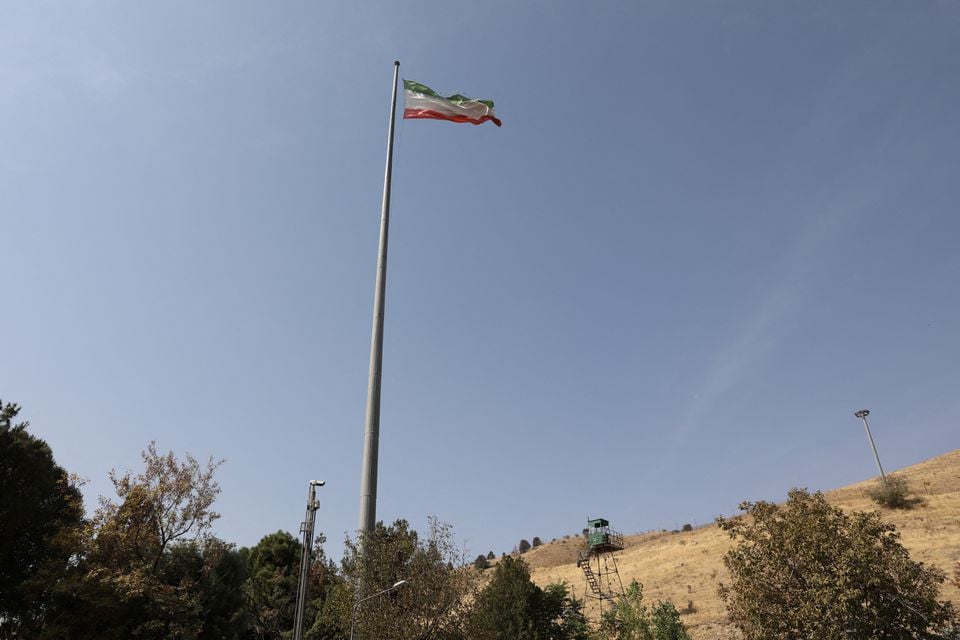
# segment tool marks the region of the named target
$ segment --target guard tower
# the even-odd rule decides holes
[[[577,565],[583,570],[586,580],[585,596],[598,601],[599,608],[601,615],[604,608],[604,601],[616,599],[623,594],[623,587],[614,553],[623,550],[623,534],[610,529],[608,520],[601,518],[587,520],[588,527],[583,531],[588,541],[586,548],[580,551]]]

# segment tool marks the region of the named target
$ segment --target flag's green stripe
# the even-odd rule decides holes
[[[418,82],[404,79],[404,87],[406,90],[435,97],[450,101],[458,105],[468,102],[478,102],[484,104],[490,108],[494,108],[494,102],[491,100],[470,98],[460,94],[456,94],[449,96],[442,96],[430,88]]]

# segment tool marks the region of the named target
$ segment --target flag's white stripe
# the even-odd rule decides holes
[[[495,116],[494,110],[481,102],[471,100],[461,104],[457,104],[445,99],[405,90],[405,109],[434,111],[445,115],[462,116],[473,119],[479,119],[485,116]]]

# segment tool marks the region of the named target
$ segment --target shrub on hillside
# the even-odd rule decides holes
[[[654,606],[651,613],[654,640],[691,640],[680,618],[680,614],[672,602],[664,602],[660,601]]]
[[[521,540],[518,546],[518,550],[520,554],[526,553],[531,547],[530,542],[525,539],[521,539]]]
[[[542,545],[542,540],[538,537],[534,537],[532,541],[532,547],[534,548],[538,547]]]
[[[489,562],[486,556],[482,554],[478,555],[473,564],[475,568],[481,571],[489,567]]]
[[[918,498],[910,496],[910,492],[906,478],[889,476],[884,480],[879,480],[876,485],[865,492],[878,506],[894,509],[910,509],[916,506],[921,502]]]
[[[794,488],[783,506],[768,502],[742,503],[741,508],[749,518],[717,518],[719,527],[740,543],[723,557],[733,583],[719,587],[731,620],[741,631],[745,640],[792,640],[798,638],[925,638],[946,628],[955,617],[951,603],[938,601],[939,588],[946,578],[942,572],[911,560],[893,525],[883,522],[877,512],[853,512],[848,514],[828,503],[824,495]]]
[[[693,530],[693,528],[691,524],[687,523],[682,526],[681,531],[685,532],[689,532]]]
[[[643,599],[643,585],[634,579],[623,595],[613,603],[612,608],[602,614],[596,637],[606,640],[690,640],[676,608],[671,602],[657,602],[653,608],[648,608]]]
[[[493,550],[489,551],[486,557],[487,560],[494,560],[496,557],[493,551],[491,551]]]

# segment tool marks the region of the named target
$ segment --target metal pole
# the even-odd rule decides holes
[[[376,503],[382,366],[384,314],[390,201],[394,136],[394,128],[399,70],[399,61],[395,61],[390,116],[388,127],[387,154],[384,181],[377,270],[376,275],[370,360],[361,481],[359,519],[359,532],[373,531],[376,519]]]
[[[310,482],[305,520],[301,525],[302,540],[301,545],[301,557],[293,634],[293,640],[302,640],[303,634],[305,606],[308,597],[309,585],[309,571],[312,559],[312,546],[315,524],[315,515],[320,503],[316,500],[315,487],[325,485],[324,481],[315,480]]]
[[[854,415],[863,421],[866,432],[881,478],[884,483],[886,479],[884,471],[880,461],[876,447],[868,424],[867,417],[870,412],[866,409],[856,411]]]

